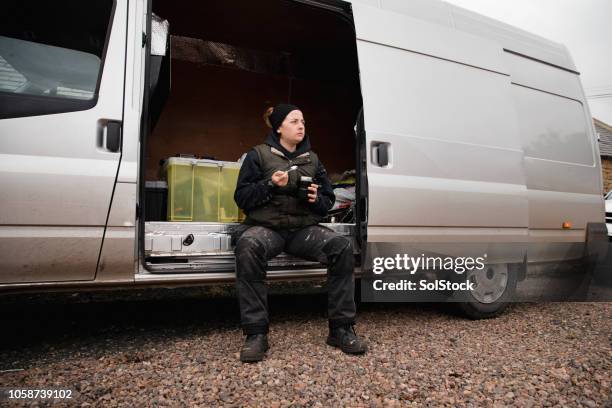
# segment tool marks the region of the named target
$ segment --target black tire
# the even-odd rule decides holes
[[[497,294],[494,300],[490,301],[486,301],[479,293],[478,297],[474,292],[466,292],[462,297],[467,301],[456,303],[462,313],[469,318],[475,320],[493,318],[500,315],[508,306],[513,299],[516,292],[518,277],[518,267],[515,265],[504,264],[507,272],[507,278],[501,291],[501,294]],[[500,267],[500,265],[487,265],[486,270],[494,269]]]

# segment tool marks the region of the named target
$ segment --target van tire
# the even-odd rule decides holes
[[[504,264],[507,270],[507,279],[504,290],[500,297],[493,302],[489,303],[485,303],[478,299],[470,292],[465,293],[464,297],[467,301],[458,303],[457,305],[462,313],[467,317],[473,320],[487,319],[496,317],[503,313],[513,299],[516,291],[520,267],[512,264]]]

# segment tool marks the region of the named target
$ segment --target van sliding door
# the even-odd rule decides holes
[[[450,25],[435,24],[408,15],[358,3],[353,3],[365,127],[368,183],[368,244],[379,242],[399,243],[418,242],[525,242],[527,238],[527,202],[522,150],[519,141],[516,114],[510,93],[510,79],[502,59],[502,49],[499,44],[454,30]],[[509,261],[522,261],[525,250],[519,245]]]
[[[31,0],[5,0],[0,21],[0,206],[0,284],[38,282],[90,280],[94,278],[121,155],[127,6],[127,0],[62,0],[54,2],[43,2]]]

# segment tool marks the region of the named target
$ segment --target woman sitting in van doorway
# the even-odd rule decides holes
[[[236,259],[236,286],[238,294],[243,333],[247,336],[240,354],[241,362],[253,362],[262,360],[268,348],[267,332],[269,326],[267,292],[265,282],[267,261],[284,252],[305,259],[327,264],[328,276],[328,308],[329,330],[327,344],[340,348],[344,353],[361,354],[367,352],[367,347],[357,336],[354,330],[356,308],[354,300],[354,262],[352,245],[348,239],[329,229],[318,224],[333,205],[335,197],[324,167],[310,147],[309,139],[305,132],[305,122],[301,110],[294,105],[281,104],[267,110],[264,116],[267,126],[272,129],[264,144],[257,145],[248,152],[241,166],[234,198],[237,204],[247,215],[244,225],[246,229],[238,238],[235,249]]]

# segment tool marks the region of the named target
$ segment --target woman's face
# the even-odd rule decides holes
[[[280,139],[292,145],[296,145],[300,143],[303,139],[305,134],[305,123],[302,112],[299,110],[292,110],[286,117],[282,123],[278,130],[280,134]]]

